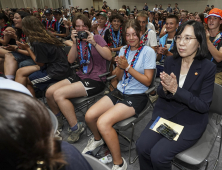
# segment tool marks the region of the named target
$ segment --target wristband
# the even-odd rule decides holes
[[[124,70],[127,71],[128,71],[130,67],[130,65],[128,65],[128,67]]]
[[[96,47],[97,43],[93,46]]]

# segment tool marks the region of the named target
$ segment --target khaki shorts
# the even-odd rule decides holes
[[[215,83],[220,84],[218,85],[222,85],[222,72],[218,72],[220,73],[216,73],[215,76]]]

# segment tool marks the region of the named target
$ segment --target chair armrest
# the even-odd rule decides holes
[[[73,66],[70,66],[71,69],[75,69],[79,67],[79,64],[77,64]]]
[[[110,74],[110,72],[106,72],[106,73],[99,75],[99,78],[106,76]]]
[[[221,127],[222,125],[222,120],[221,118],[220,125]]]
[[[109,81],[116,77],[116,75],[112,75],[112,76],[107,77],[107,81]]]
[[[155,91],[155,87],[151,87],[153,88],[149,88],[145,93],[147,95],[149,95],[154,89]]]

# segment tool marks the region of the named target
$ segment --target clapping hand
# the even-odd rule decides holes
[[[118,67],[120,67],[120,68],[125,70],[129,65],[127,59],[126,60],[125,56],[121,56],[116,59],[118,59],[117,62]]]
[[[168,91],[174,94],[176,93],[178,87],[177,80],[177,79],[174,73],[169,74],[171,75],[166,74],[168,73],[162,72],[160,76],[161,80],[161,83],[163,87],[163,89],[165,92]]]
[[[30,48],[29,44],[28,44],[24,42],[25,43],[17,41],[16,40],[16,44],[19,45],[17,46],[24,50],[28,50],[26,49]]]

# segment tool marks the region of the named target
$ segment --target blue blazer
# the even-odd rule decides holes
[[[156,103],[152,117],[152,120],[154,120],[159,116],[168,119],[172,118],[176,116],[177,123],[184,126],[184,128],[180,136],[184,139],[189,140],[194,140],[200,138],[204,131],[207,125],[208,121],[208,114],[212,98],[214,86],[214,82],[216,70],[216,65],[207,59],[199,60],[195,59],[192,64],[189,70],[182,88],[178,87],[177,91],[174,96],[170,91],[166,95],[161,84],[161,82],[157,90],[159,97]],[[171,56],[166,58],[164,62],[164,70],[167,74],[171,74],[172,72],[176,75],[178,86],[179,84],[179,78],[181,67],[182,57],[175,59]]]

